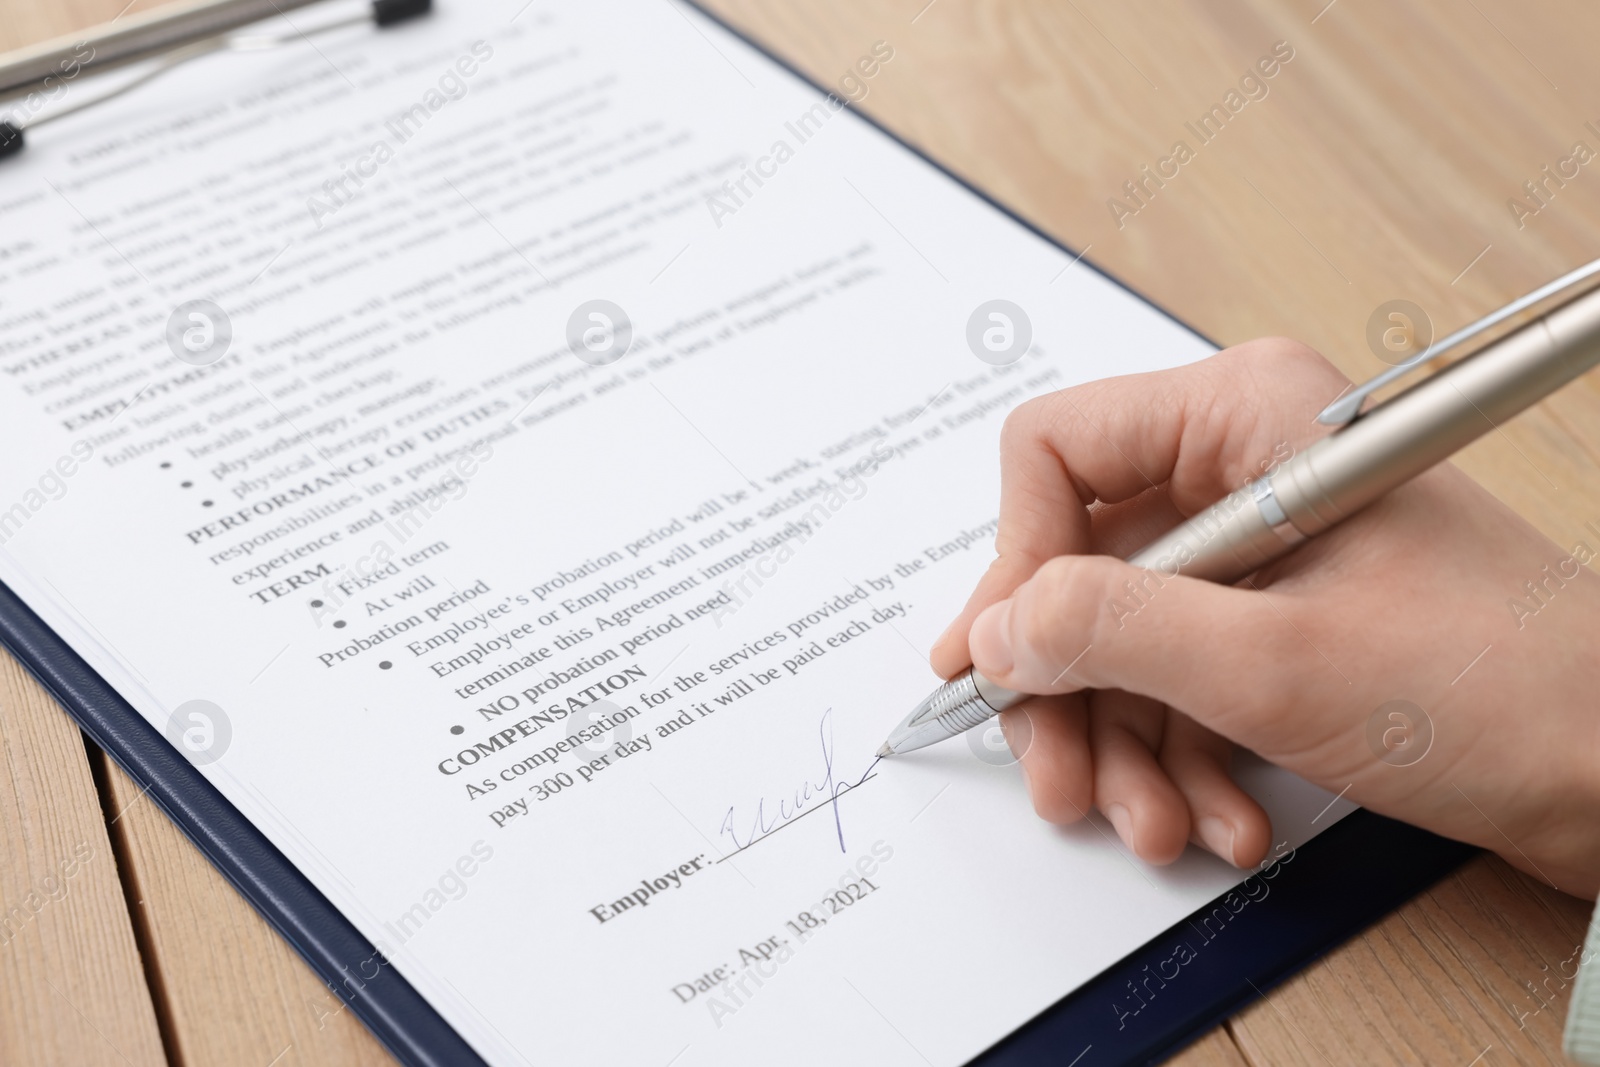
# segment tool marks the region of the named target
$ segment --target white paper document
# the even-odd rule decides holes
[[[693,9],[662,1],[443,3],[432,17],[388,31],[357,28],[273,50],[219,54],[36,133],[0,176],[0,574],[317,885],[412,983],[491,1064],[961,1064],[1244,876],[1196,850],[1166,870],[1140,865],[1098,819],[1061,831],[1036,819],[997,727],[879,764],[873,750],[934,681],[925,654],[993,555],[1001,421],[1024,398],[1095,378],[1200,359],[1207,344],[882,134],[856,113],[911,42],[866,39],[824,96]],[[1253,765],[1248,784],[1272,814],[1280,856],[1348,809],[1303,781]],[[1135,1000],[1107,998],[1106,1013],[1136,1014]],[[65,80],[61,103],[96,89]]]

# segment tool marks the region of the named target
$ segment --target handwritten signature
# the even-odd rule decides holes
[[[737,805],[730,805],[719,830],[732,843],[735,852],[741,851],[803,817],[827,806],[832,808],[836,834],[841,852],[846,850],[837,802],[840,795],[861,785],[871,777],[879,759],[875,757],[865,772],[853,780],[838,781],[835,771],[831,715],[831,707],[822,715],[818,730],[823,771],[819,780],[806,779],[790,794],[769,802],[769,798],[757,799],[753,813],[740,816]]]

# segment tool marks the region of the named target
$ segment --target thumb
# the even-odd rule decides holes
[[[1230,587],[1182,576],[1169,577],[1107,556],[1067,555],[1051,559],[1007,598],[987,607],[972,624],[968,647],[975,667],[998,685],[1032,694],[1066,693],[1084,689],[1119,689],[1153,698],[1180,710],[1233,741],[1262,752],[1281,751],[1295,717],[1282,714],[1303,699],[1309,658],[1318,656],[1292,618],[1303,610],[1290,594],[1274,593],[1272,600],[1257,589]]]

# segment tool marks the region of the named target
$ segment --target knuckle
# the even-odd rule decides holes
[[[1105,383],[1086,383],[1061,389],[1026,400],[1010,411],[1002,425],[1000,439],[1003,454],[1012,454],[1047,442],[1082,409],[1087,398]]]
[[[1264,362],[1280,364],[1286,361],[1310,364],[1326,364],[1324,358],[1314,349],[1295,339],[1283,336],[1266,336],[1248,341],[1227,349],[1220,355],[1228,361],[1241,364],[1256,365]]]
[[[1045,408],[1055,394],[1049,394],[1027,400],[1010,411],[1003,421],[1000,438],[1002,450],[1009,452],[1027,444],[1035,439]]]
[[[1295,391],[1311,390],[1322,391],[1348,384],[1348,379],[1317,350],[1295,339],[1281,336],[1270,336],[1256,339],[1231,348],[1220,354],[1225,364],[1253,378],[1263,387],[1278,386],[1291,382]]]

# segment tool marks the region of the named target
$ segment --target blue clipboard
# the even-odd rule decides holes
[[[1102,1067],[1159,1062],[1311,961],[1385,915],[1477,853],[1477,849],[1359,810],[1300,848],[1255,889],[1223,895],[1068,995],[972,1062],[983,1067]],[[5,585],[0,583],[0,642],[49,690],[90,738],[124,769],[399,1061],[409,1067],[487,1067],[486,1063],[323,894],[181,754]],[[1072,251],[853,107],[844,109],[997,211],[1070,255]],[[818,94],[828,91],[696,1],[687,2]],[[1143,300],[1143,295],[1085,260],[1085,264]]]

